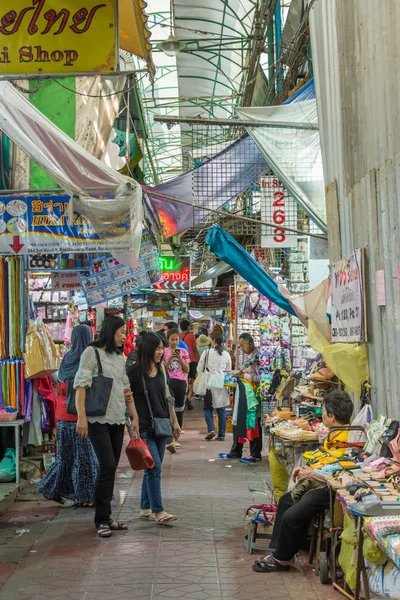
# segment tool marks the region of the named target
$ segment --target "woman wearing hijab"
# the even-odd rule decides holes
[[[71,339],[72,344],[71,348],[62,361],[57,377],[56,410],[57,438],[57,445],[58,449],[56,459],[39,484],[37,489],[46,499],[64,503],[64,499],[72,500],[76,506],[93,507],[95,494],[95,481],[97,472],[98,462],[89,439],[79,437],[76,431],[76,425],[77,417],[68,413],[66,403],[67,390],[66,382],[68,378],[74,376],[78,370],[81,356],[84,351],[92,342],[92,331],[87,325],[78,325],[73,329]]]

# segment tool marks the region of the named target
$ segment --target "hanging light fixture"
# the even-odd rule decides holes
[[[157,45],[166,55],[172,57],[177,56],[181,50],[187,46],[184,43],[179,41],[171,32],[170,36],[164,41]]]
[[[175,36],[173,32],[174,13],[173,8],[173,0],[171,0],[170,5],[170,34],[168,38],[162,42],[157,44],[157,48],[165,53],[168,57],[174,57],[178,55],[180,51],[186,48],[186,44],[178,40]]]

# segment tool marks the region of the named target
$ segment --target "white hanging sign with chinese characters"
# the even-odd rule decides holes
[[[262,225],[261,234],[261,247],[266,248],[289,248],[297,245],[297,235],[286,231],[285,226],[297,230],[297,204],[280,181],[276,177],[273,176],[260,179],[261,213],[261,220],[275,225],[272,227]]]
[[[358,249],[350,257],[342,259],[330,268],[331,274],[332,298],[332,342],[343,342],[352,343],[366,341],[366,334],[364,324],[364,305],[363,264],[362,266],[363,255],[362,250]]]

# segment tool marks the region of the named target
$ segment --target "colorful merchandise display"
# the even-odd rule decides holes
[[[23,414],[25,402],[25,389],[24,366],[22,358],[24,353],[26,323],[25,318],[25,292],[23,259],[19,257],[0,257],[0,394],[0,410],[10,406],[17,413]]]

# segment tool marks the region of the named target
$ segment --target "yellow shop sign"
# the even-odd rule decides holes
[[[98,72],[113,72],[116,67],[116,41],[115,0],[20,0],[0,0],[0,75],[47,74],[67,74]]]

